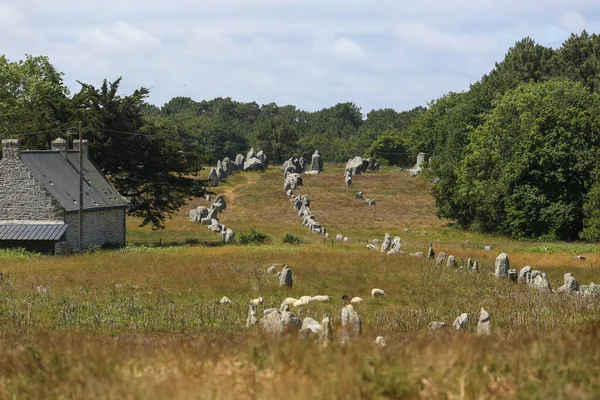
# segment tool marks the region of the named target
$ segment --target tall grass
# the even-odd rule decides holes
[[[572,271],[581,284],[600,281],[594,247],[571,248],[565,243],[538,253],[539,243],[522,243],[454,230],[435,218],[428,182],[393,171],[358,176],[352,189],[345,188],[340,170],[327,170],[323,175],[305,177],[305,191],[311,198],[311,209],[334,236],[339,231],[352,239],[349,244],[327,240],[304,229],[281,188],[281,172],[272,170],[264,174],[238,174],[217,190],[226,194],[227,208],[220,221],[240,233],[255,228],[277,239],[286,234],[302,239],[303,246],[292,246],[275,241],[261,245],[154,247],[137,246],[60,258],[17,253],[0,259],[0,398],[207,398],[264,399],[463,398],[598,398],[600,394],[600,300],[576,295],[540,293],[492,276],[495,255],[508,250],[512,268],[528,265],[546,272],[553,287],[561,286],[564,272]],[[266,301],[258,310],[279,306],[284,298],[320,294],[332,296],[331,303],[313,303],[293,311],[301,318],[331,316],[336,337],[340,332],[339,312],[344,294],[362,297],[366,303],[355,306],[363,321],[363,335],[357,342],[343,348],[337,339],[327,349],[296,337],[271,338],[245,326],[248,300],[260,296]],[[215,234],[181,216],[171,221],[162,234],[130,226],[130,237],[201,238]],[[462,266],[469,257],[480,260],[480,274],[448,268],[407,254],[426,250],[433,241],[435,251],[453,254]],[[366,239],[381,238],[386,231],[402,237],[406,254],[390,256],[365,249]],[[467,331],[427,331],[430,321],[443,321],[449,326],[460,313],[468,313],[471,319]],[[265,272],[272,264],[287,264],[293,269],[294,287],[280,288],[276,278]],[[482,338],[475,334],[480,307],[491,312],[492,336]],[[356,189],[377,200],[376,208],[353,199]],[[368,292],[377,286],[389,295],[383,299],[371,299]],[[389,346],[379,349],[372,343],[379,334],[385,337]],[[217,304],[223,295],[233,300],[229,306]],[[574,260],[573,254],[586,253],[586,260]],[[496,243],[491,251],[484,251],[483,243]]]

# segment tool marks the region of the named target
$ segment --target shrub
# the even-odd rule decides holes
[[[267,234],[258,231],[252,228],[250,232],[241,232],[239,236],[239,243],[243,245],[252,244],[263,244],[268,242],[272,239]]]
[[[282,242],[285,244],[293,244],[298,245],[302,242],[301,241],[300,237],[292,234],[293,233],[287,232],[283,235],[282,240]]]

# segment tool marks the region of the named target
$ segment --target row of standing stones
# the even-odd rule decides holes
[[[259,321],[256,303],[249,305],[246,327],[251,328],[260,324],[264,333],[276,335],[287,334],[297,334],[303,338],[312,337],[324,346],[332,342],[334,337],[334,332],[331,318],[327,315],[320,322],[308,317],[301,320],[289,309],[292,301],[294,306],[305,306],[313,302],[331,300],[330,296],[304,296],[299,300],[289,298],[285,299],[279,308],[270,308],[263,310],[263,316]],[[339,311],[341,329],[340,342],[345,345],[362,334],[362,322],[359,314],[354,308],[353,304],[346,304]],[[275,273],[277,266],[273,265],[267,269],[266,273],[278,279],[280,287],[293,287],[292,270],[286,264],[279,272]],[[487,335],[491,334],[490,315],[483,307],[480,313],[477,329],[477,335]],[[469,318],[468,313],[462,313],[453,321],[453,328],[457,330],[467,330]],[[447,327],[444,322],[433,321],[428,326],[428,330],[437,330]],[[371,294],[374,298],[386,298],[385,293],[379,289],[374,289]],[[376,336],[375,344],[380,347],[386,347],[385,339],[381,336]],[[363,303],[362,299],[354,304]],[[342,297],[348,299],[346,295]]]
[[[295,300],[293,305],[297,306],[309,304],[314,301],[325,302],[332,300],[329,296],[303,296],[308,298],[298,300],[290,298],[284,300],[279,308],[269,308],[264,310],[260,324],[265,333],[274,335],[289,334],[297,334],[303,338],[312,338],[318,341],[321,345],[326,346],[333,341],[334,333],[331,318],[326,315],[320,322],[306,316],[302,321],[290,310],[290,301]],[[341,336],[341,343],[346,344],[359,336],[362,332],[362,322],[360,316],[351,304],[347,304],[340,310]],[[292,270],[286,264],[279,272],[275,273],[277,266],[273,265],[267,269],[267,274],[278,279],[280,287],[292,287],[293,283]],[[251,303],[249,307],[246,325],[249,328],[259,324],[257,305]],[[374,343],[383,348],[386,344],[384,338],[378,335]]]
[[[580,285],[571,273],[565,273],[563,277],[563,285],[554,291],[547,279],[546,274],[538,270],[534,270],[529,266],[525,266],[517,272],[517,269],[511,269],[509,259],[507,253],[502,253],[495,259],[495,270],[494,274],[496,278],[500,278],[509,279],[518,284],[524,284],[542,292],[555,293],[574,293],[586,296],[600,296],[600,286],[591,282],[590,285]]]
[[[302,195],[294,195],[293,191],[299,189],[303,184],[303,179],[302,174],[305,173],[317,174],[323,170],[322,160],[318,150],[316,150],[312,157],[310,171],[306,171],[305,161],[302,157],[298,158],[291,158],[284,163],[281,168],[284,175],[284,182],[283,189],[289,197],[299,217],[302,218],[302,225],[309,228],[312,233],[319,233],[328,236],[326,228],[316,220],[310,209],[310,200],[306,194]]]
[[[220,182],[238,171],[264,171],[268,166],[268,162],[267,157],[262,150],[257,153],[252,147],[246,156],[238,154],[233,162],[228,156],[222,160],[218,160],[216,168],[211,169],[208,176],[212,186],[218,186]],[[233,230],[219,223],[218,213],[224,211],[226,207],[226,203],[223,195],[218,195],[209,208],[203,206],[199,206],[195,209],[190,210],[190,221],[195,222],[199,222],[206,226],[214,232],[221,235],[222,243],[232,243],[235,239],[235,234]],[[210,196],[207,194],[205,199],[210,200]]]
[[[267,157],[262,150],[257,153],[253,148],[246,154],[248,155],[238,154],[233,162],[229,157],[225,157],[223,160],[218,160],[216,168],[212,168],[209,173],[208,178],[213,186],[217,186],[223,180],[237,171],[264,171],[268,166],[268,161]]]
[[[360,175],[364,172],[371,172],[378,171],[380,167],[380,163],[376,162],[373,158],[364,159],[358,155],[352,159],[348,160],[345,168],[344,177],[345,183],[347,187],[352,186],[352,175]],[[376,201],[373,199],[364,199],[362,191],[355,194],[355,199],[360,200],[364,200],[365,204],[372,206],[376,205]]]
[[[196,222],[205,225],[216,234],[220,234],[223,243],[232,243],[235,238],[235,234],[233,230],[220,223],[219,220],[218,214],[222,212],[226,209],[226,202],[224,196],[220,194],[215,197],[215,199],[209,208],[203,206],[199,206],[195,209],[190,210],[189,215],[190,222]],[[207,194],[205,199],[210,200],[210,195]]]

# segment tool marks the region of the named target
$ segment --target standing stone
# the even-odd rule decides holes
[[[440,265],[444,263],[446,259],[446,253],[442,252],[440,252],[437,257],[436,260],[436,264]]]
[[[293,157],[285,161],[281,167],[281,171],[285,172],[284,173],[284,177],[286,176],[288,172],[296,172],[293,163]]]
[[[257,313],[257,309],[256,305],[250,305],[249,307],[247,320],[246,323],[246,327],[248,328],[258,323]]]
[[[529,266],[524,266],[520,271],[518,277],[518,283],[521,284],[530,284],[531,280],[531,267]]]
[[[233,243],[235,236],[234,232],[231,228],[227,228],[221,232],[222,236],[222,242],[226,244]]]
[[[292,287],[293,285],[292,271],[291,270],[288,266],[285,266],[280,273],[280,287]]]
[[[215,169],[214,168],[210,170],[210,172],[208,178],[213,186],[218,186],[220,180]]]
[[[251,148],[249,152],[248,152],[246,156],[246,160],[250,160],[257,157],[256,153],[254,149],[255,148]]]
[[[517,270],[515,269],[509,269],[508,272],[508,278],[512,281],[516,283],[517,283],[518,277]]]
[[[350,172],[353,175],[359,175],[366,169],[364,160],[359,156],[349,160],[346,165],[346,170]],[[367,165],[368,167],[368,163],[366,163]]]
[[[225,175],[225,177],[231,176],[233,173],[233,165],[231,161],[228,157],[227,157],[223,159],[222,164],[223,171]]]
[[[321,345],[326,346],[332,339],[332,328],[331,323],[329,317],[325,317],[320,323],[310,317],[306,317],[302,322],[302,326],[299,332],[302,337],[313,337],[319,341]]]
[[[347,187],[351,186],[352,184],[352,179],[350,175],[346,175],[345,179],[345,183]]]
[[[341,234],[337,234],[336,236],[336,240],[338,241],[342,241],[343,239],[343,235]]]
[[[379,250],[379,248],[375,245],[371,244],[367,244],[368,245],[366,247],[370,250]]]
[[[357,338],[361,334],[362,328],[362,323],[359,315],[354,309],[352,305],[347,305],[341,309],[342,341],[341,339],[342,344],[346,344],[351,340]]]
[[[531,281],[528,285],[539,291],[546,292],[551,292],[552,290],[547,280],[546,274],[538,270],[531,270]]]
[[[430,246],[427,253],[427,259],[435,259],[435,253],[433,247]]]
[[[268,165],[267,162],[267,157],[262,150],[258,152],[256,156],[261,162],[264,165],[265,169],[266,169]]]
[[[322,325],[317,321],[307,316],[302,322],[302,326],[299,333],[303,336],[307,336],[311,334],[318,337],[324,330]]]
[[[495,261],[495,274],[496,278],[506,278],[508,275],[509,265],[509,261],[508,257],[506,253],[500,253],[502,254],[498,255]]]
[[[265,332],[271,334],[280,334],[297,332],[301,327],[301,322],[294,314],[289,311],[289,306],[285,305],[282,309],[273,311],[265,315],[261,321]]]
[[[381,252],[387,252],[389,249],[391,245],[391,237],[389,233],[385,233],[384,240],[381,247]]]
[[[473,263],[473,266],[472,271],[475,272],[479,272],[479,264],[477,260]]]
[[[590,285],[582,285],[580,288],[580,293],[585,296],[595,296],[600,297],[600,285],[591,282]]]
[[[193,209],[189,211],[189,218],[191,222],[197,222],[197,210],[195,209]]]
[[[425,160],[427,154],[422,152],[418,154],[417,158],[417,162],[415,166],[413,168],[409,170],[411,178],[412,177],[417,176],[420,172],[422,169],[422,165]]]
[[[567,292],[567,293],[580,291],[579,290],[579,284],[575,278],[573,277],[571,273],[565,273],[564,276],[564,285],[558,288],[556,292]]]
[[[305,172],[306,164],[305,159],[302,157],[300,157],[299,160],[300,171],[296,171],[299,173],[303,173]]]
[[[477,334],[480,335],[490,335],[491,331],[490,320],[490,314],[483,308],[481,308],[479,320],[477,328]]]
[[[359,191],[360,192],[356,192],[355,195],[355,199],[360,200],[358,199],[363,199],[363,193]]]
[[[264,171],[265,167],[258,158],[254,157],[254,158],[246,160],[243,165],[243,170],[246,171]]]
[[[456,266],[456,260],[454,256],[452,255],[450,255],[447,260],[447,267],[451,267],[455,268]]]
[[[245,159],[244,155],[240,154],[237,154],[237,155],[234,162],[234,169],[238,171],[241,170],[242,170],[244,163]]]
[[[453,323],[453,328],[457,330],[462,330],[467,329],[468,325],[468,315],[467,313],[463,313],[458,317],[457,317]]]
[[[401,248],[401,241],[400,237],[396,236],[393,240],[391,244],[392,250],[394,250],[396,252],[400,252]]]
[[[367,170],[371,172],[373,172],[375,169],[375,160],[372,158],[368,158],[368,166]]]
[[[215,170],[216,173],[219,180],[220,181],[222,181],[225,177],[222,167],[221,163],[222,162],[218,161],[217,167]]]
[[[468,271],[472,271],[473,269],[473,262],[471,258],[468,258],[467,263],[467,269]]]
[[[311,171],[315,171],[319,172],[323,170],[323,163],[321,157],[321,156],[318,150],[315,150],[314,154],[312,156],[311,167]]]

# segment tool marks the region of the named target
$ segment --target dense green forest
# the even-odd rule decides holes
[[[272,162],[280,163],[292,156],[308,157],[318,148],[326,161],[343,162],[357,155],[369,156],[391,165],[411,165],[420,151],[428,154],[427,176],[436,182],[433,191],[440,217],[448,218],[464,228],[504,234],[510,237],[600,241],[600,154],[598,81],[600,77],[600,36],[584,32],[572,35],[557,49],[541,46],[528,37],[516,43],[493,69],[463,92],[446,94],[424,106],[401,112],[392,109],[372,110],[365,115],[355,103],[342,103],[314,112],[302,111],[291,105],[244,103],[225,98],[198,101],[187,97],[175,97],[161,107],[147,103],[148,89],[141,88],[128,95],[119,94],[120,79],[102,82],[99,88],[83,82],[78,93],[71,95],[58,72],[46,57],[27,56],[25,60],[13,62],[0,56],[0,135],[4,138],[30,132],[42,132],[22,136],[25,148],[45,148],[53,138],[63,135],[82,121],[92,157],[122,193],[133,199],[131,213],[160,228],[166,216],[184,204],[186,197],[198,190],[188,176],[224,157],[246,152],[251,146],[264,150]],[[126,132],[144,133],[136,136]]]

